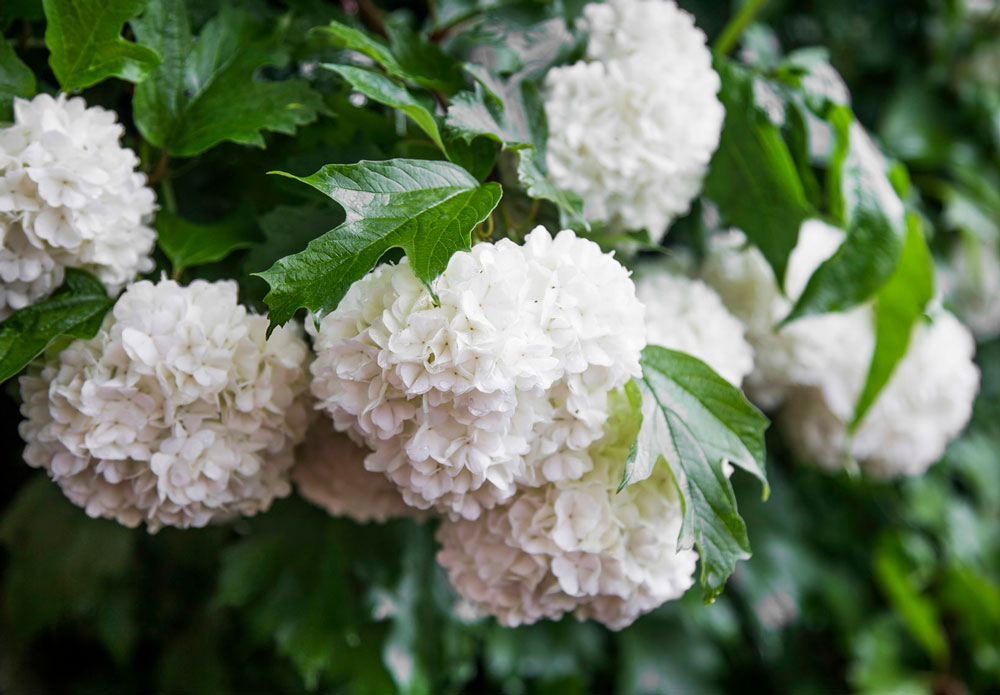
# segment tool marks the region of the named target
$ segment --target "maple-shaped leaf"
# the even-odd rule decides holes
[[[146,0],[44,0],[43,5],[47,22],[44,40],[50,51],[49,63],[61,87],[67,91],[84,88],[110,77],[116,77],[132,82],[142,82],[160,62],[156,50],[124,40],[121,35],[123,24],[142,11]]]
[[[753,474],[766,488],[764,434],[769,420],[748,401],[740,390],[718,375],[705,363],[687,354],[650,344],[643,351],[641,359],[642,377],[629,384],[627,393],[641,412],[641,426],[626,465],[622,486],[641,481],[649,476],[654,465],[668,465],[676,481],[684,512],[680,543],[696,545],[701,558],[701,581],[707,601],[715,597],[734,570],[736,562],[750,557],[750,548],[745,525],[737,510],[736,498],[725,469],[726,463]]]
[[[355,164],[326,166],[311,176],[303,178],[282,174],[306,183],[330,197],[343,207],[346,217],[344,223],[309,243],[304,251],[278,260],[268,271],[257,274],[268,282],[271,288],[266,298],[272,327],[287,322],[300,306],[320,315],[333,310],[352,284],[371,270],[388,250],[401,247],[408,257],[413,272],[430,290],[432,281],[445,269],[453,253],[471,248],[470,233],[498,204],[502,193],[500,185],[494,182],[482,184],[463,168],[449,162],[401,159],[380,162],[364,161]]]
[[[263,66],[284,65],[288,60],[287,49],[280,40],[288,22],[279,22],[277,27],[260,28],[247,12],[224,5],[217,16],[205,24],[196,42],[192,36],[183,0],[152,0],[141,18],[131,23],[141,43],[154,49],[162,56],[162,62],[148,80],[135,89],[134,116],[138,129],[148,141],[176,156],[194,156],[224,141],[264,147],[263,130],[292,134],[298,126],[314,121],[324,108],[321,96],[303,80],[267,81],[257,78],[256,72]]]

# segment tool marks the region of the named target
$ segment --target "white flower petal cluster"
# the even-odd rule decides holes
[[[848,459],[855,459],[867,474],[879,478],[921,474],[942,456],[948,442],[960,433],[971,417],[972,407],[979,385],[980,373],[973,361],[975,344],[971,334],[952,314],[942,310],[935,313],[932,322],[915,327],[907,354],[897,366],[889,382],[859,425],[852,438],[847,438],[847,427],[852,418],[856,399],[860,394],[866,377],[870,352],[863,353],[850,372],[839,375],[855,399],[849,402],[832,396],[821,387],[794,388],[780,414],[781,427],[798,455],[826,469],[837,470]]]
[[[61,281],[65,266],[80,267],[96,274],[113,294],[141,273],[152,270],[151,253],[156,233],[146,224],[155,209],[153,190],[146,186],[145,174],[136,171],[138,157],[119,143],[124,131],[113,112],[96,106],[88,108],[82,98],[40,94],[31,100],[14,99],[14,124],[0,131],[0,318],[49,295]]]
[[[185,288],[164,279],[156,284],[144,281],[131,285],[117,302],[98,335],[90,340],[77,340],[61,351],[51,352],[19,379],[23,397],[21,435],[26,442],[25,459],[30,465],[45,469],[70,499],[93,517],[109,517],[131,527],[144,521],[151,531],[163,526],[196,527],[239,514],[250,515],[266,509],[274,498],[289,494],[288,472],[293,462],[293,447],[304,435],[308,412],[304,400],[308,384],[306,343],[296,330],[279,328],[266,340],[267,318],[248,314],[237,302],[237,283],[196,281]]]
[[[349,436],[333,429],[328,421],[317,421],[309,430],[304,441],[296,450],[296,463],[291,474],[297,490],[304,498],[335,516],[345,516],[361,523],[386,521],[393,518],[419,516],[420,512],[404,502],[397,488],[384,475],[366,470],[363,461],[370,451],[351,440]]]
[[[600,435],[607,416],[607,394],[639,373],[638,357],[644,342],[643,312],[627,270],[593,243],[564,230],[554,238],[539,226],[520,247],[507,239],[453,255],[445,272],[434,283],[438,303],[414,275],[406,260],[395,266],[382,266],[353,285],[336,310],[323,318],[315,334],[312,392],[340,431],[350,431],[373,450],[364,464],[370,470],[385,473],[400,489],[407,503],[424,510],[433,506],[450,515],[471,518],[513,495],[516,485],[581,475],[593,465],[585,451]]]
[[[732,232],[716,236],[702,275],[717,290],[728,308],[747,325],[747,337],[755,350],[755,367],[746,384],[748,394],[765,409],[776,410],[791,444],[803,458],[828,469],[840,468],[853,457],[868,474],[877,477],[920,474],[940,457],[947,442],[968,422],[979,381],[979,371],[973,362],[974,342],[968,331],[948,312],[937,312],[932,323],[915,327],[908,352],[851,439],[846,432],[864,384],[875,344],[873,306],[867,303],[846,312],[806,317],[775,331],[774,326],[789,312],[793,300],[801,294],[812,272],[835,251],[844,238],[842,231],[817,221],[806,221],[800,230],[799,241],[789,260],[785,285],[788,297],[782,295],[770,267],[757,249],[746,247],[742,233]]]
[[[606,221],[616,228],[647,229],[655,240],[662,238],[670,221],[688,211],[691,200],[699,194],[708,163],[719,142],[725,111],[717,97],[721,82],[713,68],[704,33],[695,26],[693,17],[670,0],[614,0],[586,5],[584,11],[590,30],[586,60],[548,71],[545,107],[548,120],[547,167],[557,186],[582,196],[586,218]]]
[[[609,419],[605,437],[592,448],[593,469],[578,480],[557,482],[521,491],[510,504],[490,510],[475,520],[445,521],[438,530],[439,563],[447,569],[451,583],[462,596],[509,627],[558,617],[571,612],[580,619],[593,618],[616,630],[630,625],[638,616],[682,595],[692,584],[697,555],[693,549],[677,549],[683,511],[668,467],[657,466],[651,477],[617,492],[625,459],[635,431],[626,425],[628,416]]]
[[[640,266],[636,283],[636,294],[646,308],[647,342],[687,353],[702,360],[728,381],[738,387],[754,367],[753,349],[745,339],[743,324],[728,311],[717,293],[702,281],[669,272],[661,263],[654,266]]]
[[[869,307],[861,307],[846,313],[809,316],[793,322],[778,332],[773,329],[787,314],[817,267],[834,253],[844,239],[843,231],[817,220],[807,220],[800,228],[798,243],[789,258],[785,280],[787,295],[783,294],[767,261],[756,247],[749,246],[742,232],[732,231],[716,235],[702,269],[702,279],[717,291],[726,307],[746,326],[746,338],[753,347],[755,358],[754,369],[744,383],[748,396],[764,409],[773,410],[783,402],[789,388],[823,380],[831,368],[843,362],[853,364],[861,353],[872,349],[865,344],[857,345],[856,341],[870,334],[871,313]],[[844,345],[857,346],[846,351]]]

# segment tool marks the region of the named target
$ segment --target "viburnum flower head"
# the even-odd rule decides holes
[[[748,396],[765,410],[774,410],[783,402],[790,387],[805,384],[819,384],[843,362],[854,364],[858,358],[858,351],[844,349],[859,332],[867,330],[872,321],[870,307],[865,306],[843,313],[811,316],[799,319],[776,331],[776,326],[789,312],[816,268],[832,255],[844,240],[844,231],[817,220],[807,220],[800,228],[798,241],[788,260],[783,293],[770,266],[758,248],[749,245],[742,232],[732,231],[714,235],[702,270],[702,279],[718,292],[728,310],[745,324],[747,339],[753,348],[755,359],[753,371],[744,383]],[[841,379],[834,378],[829,388],[837,389]]]
[[[14,99],[14,124],[0,131],[0,318],[47,296],[61,283],[65,266],[80,267],[96,274],[114,294],[137,275],[153,269],[150,256],[156,234],[147,224],[154,210],[154,194],[146,184],[145,175],[135,170],[139,160],[132,151],[119,145],[124,129],[116,120],[115,113],[96,106],[88,108],[82,98],[40,94],[31,100]]]
[[[353,285],[336,310],[308,329],[315,335],[312,392],[339,430],[351,432],[374,451],[366,460],[366,468],[386,474],[400,489],[407,503],[422,509],[434,506],[448,514],[470,518],[512,496],[517,484],[537,485],[546,480],[580,476],[593,465],[585,451],[600,435],[607,416],[607,394],[639,373],[638,356],[644,344],[643,312],[627,270],[593,243],[564,230],[554,238],[540,226],[519,246],[509,240],[475,245],[471,251],[455,253],[434,286],[438,302],[415,277],[406,259],[394,266],[383,265]]]
[[[687,353],[702,360],[726,380],[738,387],[753,368],[753,350],[744,337],[744,325],[728,311],[717,293],[702,281],[670,272],[663,264],[649,264],[640,266],[636,283],[636,295],[646,308],[647,342]]]
[[[74,503],[84,508],[91,517],[109,517],[131,527],[144,522],[152,532],[162,526],[195,527],[241,514],[248,515],[267,509],[273,499],[290,493],[288,474],[293,462],[293,448],[305,433],[308,347],[293,328],[278,328],[266,340],[267,318],[248,314],[237,302],[237,283],[230,281],[195,281],[185,288],[167,279],[155,284],[146,280],[130,286],[118,300],[99,333],[92,340],[77,340],[61,351],[50,351],[19,380],[24,400],[20,433],[27,445],[24,456],[29,465],[45,469]]]
[[[296,462],[291,474],[298,493],[314,504],[324,509],[334,516],[344,516],[359,522],[384,522],[394,517],[418,516],[420,512],[406,504],[395,486],[386,476],[365,470],[364,459],[371,451],[351,440],[348,435],[335,431],[327,418],[321,418],[310,428],[303,443],[296,449]]]
[[[813,219],[802,224],[798,242],[789,259],[783,296],[768,263],[758,249],[748,246],[741,232],[715,235],[702,275],[717,290],[729,309],[744,322],[755,353],[755,366],[746,383],[747,392],[761,407],[778,411],[786,436],[802,459],[828,469],[838,469],[854,458],[865,472],[877,477],[922,473],[940,457],[948,441],[959,433],[969,419],[979,380],[978,370],[973,362],[974,342],[968,331],[948,312],[937,311],[931,324],[915,326],[907,354],[894,370],[893,376],[849,441],[847,430],[865,382],[875,346],[873,304],[866,303],[848,311],[800,318],[776,331],[775,327],[801,294],[814,270],[835,252],[845,238],[844,231]]]
[[[638,616],[682,595],[692,584],[697,555],[691,548],[678,548],[683,513],[673,477],[665,465],[657,465],[649,478],[617,491],[628,452],[636,433],[621,394],[616,394],[614,411],[604,437],[592,447],[593,469],[577,481],[561,481],[519,492],[510,504],[492,509],[475,520],[444,521],[437,532],[442,547],[437,560],[447,570],[453,587],[466,599],[507,626],[533,623],[541,619],[555,620],[570,612],[580,619],[592,618],[616,630],[630,625]]]
[[[803,386],[792,389],[779,420],[792,448],[802,459],[830,470],[839,469],[853,458],[867,475],[879,478],[921,474],[942,456],[949,441],[960,433],[970,419],[980,377],[978,368],[973,361],[975,342],[970,332],[952,314],[938,309],[929,323],[921,323],[914,328],[907,353],[895,369],[891,378],[851,437],[846,433],[854,413],[854,407],[863,387],[875,341],[872,323],[860,324],[854,339],[846,343],[855,359],[839,361],[820,386]]]
[[[612,0],[586,5],[584,12],[590,32],[585,61],[554,68],[547,73],[545,107],[548,120],[547,167],[557,186],[582,196],[586,218],[608,222],[615,229],[647,229],[654,239],[659,240],[672,220],[688,211],[691,200],[699,194],[709,161],[719,142],[725,111],[717,96],[721,84],[703,32],[695,26],[693,17],[670,0]]]

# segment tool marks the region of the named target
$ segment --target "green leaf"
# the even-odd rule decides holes
[[[96,334],[100,327],[104,316],[114,303],[108,296],[102,283],[88,272],[73,268],[66,268],[64,283],[46,300],[19,310],[0,324],[0,383],[16,375],[57,338],[66,335],[77,338],[89,339]]]
[[[848,236],[835,253],[818,267],[783,323],[810,315],[847,310],[871,298],[885,283],[896,268],[902,250],[905,234],[904,207],[888,179],[885,162],[875,145],[847,107],[831,106],[828,111],[836,136],[835,146],[827,176],[832,214],[846,230]]]
[[[572,218],[583,224],[589,230],[589,225],[583,217],[583,205],[580,196],[558,189],[548,176],[545,161],[545,146],[548,132],[543,102],[534,83],[516,76],[504,84],[477,74],[481,81],[477,83],[473,92],[463,92],[455,96],[447,112],[445,123],[449,133],[470,143],[476,138],[487,137],[498,143],[505,149],[518,152],[518,179],[531,197],[545,199],[555,203]]]
[[[248,215],[235,214],[221,221],[209,224],[197,224],[165,211],[157,213],[156,224],[158,243],[174,266],[174,275],[177,276],[184,268],[211,263],[221,260],[234,250],[249,247],[260,241],[254,222]]]
[[[906,353],[914,326],[923,314],[924,310],[934,293],[934,267],[932,258],[920,228],[919,218],[912,214],[907,217],[907,235],[899,263],[892,275],[877,295],[875,304],[876,344],[864,386],[855,408],[854,416],[850,428],[855,430],[890,378],[896,366]]]
[[[370,70],[346,65],[322,64],[322,67],[336,72],[349,82],[353,88],[373,100],[404,112],[408,116],[424,131],[443,152],[446,150],[439,131],[437,123],[432,112],[433,105],[422,101],[405,87],[398,85],[383,74]]]
[[[159,57],[154,49],[123,40],[121,33],[123,24],[142,11],[146,0],[44,0],[44,8],[47,22],[45,40],[51,53],[49,63],[62,88],[67,91],[79,89],[95,84],[109,77],[117,77],[137,84],[146,79],[159,63]]]
[[[36,90],[35,78],[32,72],[19,58],[12,47],[6,40],[0,37],[0,121],[9,119],[14,98],[19,97],[27,98],[33,96]]]
[[[766,417],[745,399],[743,393],[719,376],[703,362],[687,354],[649,344],[642,352],[642,377],[626,393],[632,403],[640,394],[642,420],[637,439],[626,463],[624,483],[631,484],[649,476],[653,466],[662,460],[670,469],[676,481],[684,510],[682,542],[695,542],[702,560],[700,580],[708,602],[720,593],[736,562],[750,557],[750,548],[745,525],[738,512],[732,485],[723,470],[723,464],[727,462],[752,474],[763,484],[765,498],[768,492],[765,471],[764,432],[769,423]]]
[[[225,4],[216,17],[206,23],[196,42],[192,39],[183,0],[152,0],[143,17],[131,23],[140,42],[162,52],[163,63],[144,84],[137,86],[134,101],[134,115],[137,127],[148,141],[176,156],[194,156],[224,141],[261,147],[265,145],[262,130],[293,134],[297,127],[314,121],[324,108],[322,99],[304,80],[264,81],[256,78],[257,71],[263,66],[282,66],[288,62],[287,48],[281,43],[288,21],[279,22],[277,27],[265,30],[255,24],[248,13]]]
[[[740,228],[761,251],[773,269],[777,278],[784,278],[789,255],[796,244],[801,223],[815,214],[809,204],[793,158],[776,125],[755,105],[753,85],[756,78],[751,72],[727,60],[718,59],[717,69],[722,79],[720,98],[726,109],[726,117],[719,147],[711,162],[705,185],[705,193],[718,207],[724,222]]]
[[[408,257],[414,273],[431,291],[431,283],[446,267],[453,253],[471,248],[470,234],[474,227],[488,217],[503,195],[498,183],[481,184],[464,169],[448,162],[398,159],[383,162],[363,162],[347,165],[327,165],[311,176],[303,178],[282,174],[310,185],[340,203],[346,214],[344,223],[308,244],[304,251],[281,259],[265,272],[257,274],[268,282],[271,289],[266,297],[272,326],[284,324],[300,306],[320,315],[334,310],[352,283],[368,273],[390,248],[402,248]]]
[[[116,632],[101,624],[108,619],[104,614],[106,603],[122,591],[119,583],[129,570],[136,533],[111,521],[88,519],[83,511],[64,498],[57,485],[42,475],[37,475],[21,491],[5,512],[0,525],[0,541],[8,552],[3,599],[7,619],[14,632],[22,642],[68,618],[84,618],[92,622],[112,652],[120,655],[129,653],[135,640],[134,625],[119,625]],[[119,618],[129,622],[131,617],[120,614]]]
[[[391,23],[385,26],[392,43],[391,47],[367,33],[332,20],[329,25],[315,28],[314,32],[323,36],[333,44],[357,51],[372,59],[392,77],[450,95],[464,87],[464,79],[460,64],[445,54],[440,48],[423,37],[398,24]]]

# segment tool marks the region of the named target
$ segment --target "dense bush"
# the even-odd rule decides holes
[[[0,488],[0,691],[15,693],[554,693],[986,693],[1000,690],[1000,12],[990,2],[748,2],[437,0],[416,6],[311,0],[5,0],[0,18],[0,420],[6,452]]]

